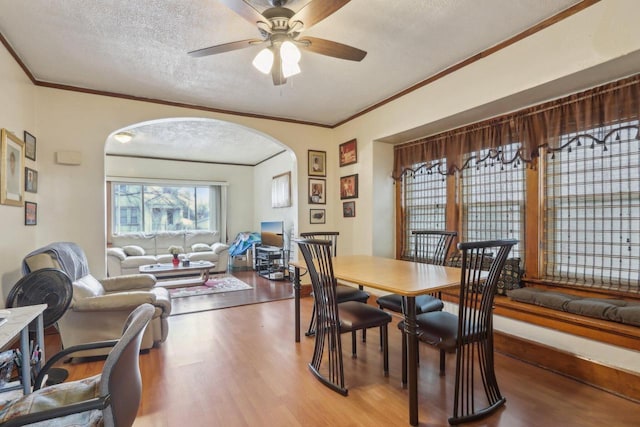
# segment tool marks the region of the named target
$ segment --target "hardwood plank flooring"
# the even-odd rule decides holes
[[[357,360],[350,357],[350,338],[344,335],[343,343],[345,375],[350,395],[343,397],[323,386],[307,369],[313,350],[313,338],[302,337],[299,344],[294,343],[293,299],[181,315],[169,318],[170,329],[167,341],[159,347],[141,355],[140,362],[143,381],[143,397],[135,427],[258,426],[408,426],[408,392],[400,387],[400,333],[393,323],[390,329],[390,376],[383,377],[378,330],[369,330],[367,343],[359,343]],[[464,425],[512,427],[547,426],[588,427],[637,425],[640,405],[537,367],[497,354],[496,369],[502,393],[507,397],[506,406],[488,418]],[[447,377],[438,375],[438,352],[422,345],[419,375],[420,426],[446,426],[452,409],[452,383],[455,369],[453,356],[447,357]],[[70,372],[70,379],[80,378],[100,372],[102,360],[64,365]],[[312,298],[302,298],[302,321],[303,327],[311,314]],[[267,288],[291,284],[260,279],[253,283]],[[54,350],[55,343],[48,342],[47,351]]]

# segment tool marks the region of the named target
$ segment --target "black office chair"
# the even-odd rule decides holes
[[[358,288],[337,282],[337,298],[339,303],[350,301],[354,301],[363,303],[367,303],[368,299],[370,295],[366,292],[362,290],[362,286],[358,287]],[[325,231],[327,232],[308,232],[300,233],[300,237],[304,239],[312,239],[329,241],[331,244],[331,252],[333,256],[337,256],[337,239],[339,235],[339,232]],[[312,314],[309,325],[308,330],[305,334],[307,336],[313,336],[315,332],[315,305],[314,305]],[[363,341],[366,341],[366,333],[363,329]]]
[[[333,390],[347,396],[348,391],[344,383],[344,374],[342,356],[341,333],[351,332],[354,352],[356,341],[356,331],[379,326],[383,344],[383,373],[388,376],[388,324],[391,320],[391,316],[382,310],[356,301],[350,301],[338,303],[336,280],[333,273],[331,253],[331,242],[324,240],[299,240],[297,243],[305,260],[312,284],[314,295],[314,306],[316,310],[316,323],[314,352],[312,360],[309,364],[310,369],[321,382]],[[328,365],[326,375],[321,368],[322,363],[325,358],[324,352],[325,348],[329,351],[327,358]]]
[[[143,332],[154,314],[154,307],[150,304],[144,304],[137,307],[129,316],[124,326],[124,330],[121,339],[77,345],[61,351],[48,360],[36,379],[33,393],[8,402],[0,410],[0,424],[4,427],[20,426],[55,419],[51,425],[83,425],[132,426],[136,417],[142,394],[141,374],[139,368],[139,355]],[[113,347],[107,357],[101,374],[80,380],[48,386],[40,389],[49,368],[55,363],[77,351],[109,347]]]
[[[494,369],[493,334],[493,303],[499,278],[508,255],[517,240],[500,240],[496,241],[471,242],[458,244],[458,248],[462,253],[462,268],[460,284],[458,314],[441,311],[424,313],[417,316],[417,333],[419,340],[440,349],[440,374],[445,375],[445,352],[456,352],[456,367],[453,416],[448,419],[450,424],[457,424],[477,419],[488,415],[504,404],[505,399],[500,393]],[[488,404],[485,408],[476,410],[476,400],[474,396],[474,383],[482,380]],[[402,337],[403,362],[402,371],[403,382],[406,382],[406,336],[403,332]],[[404,322],[400,322],[398,328],[404,332]]]
[[[444,265],[446,261],[449,250],[453,241],[457,236],[457,231],[427,230],[414,230],[410,233],[414,236],[414,262],[419,262],[440,265]],[[420,295],[416,297],[416,314],[442,310],[443,304],[438,293],[437,295]],[[403,313],[403,297],[396,294],[390,294],[377,298],[376,302],[381,309],[385,309],[399,313]]]

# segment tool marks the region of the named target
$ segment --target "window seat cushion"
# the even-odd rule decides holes
[[[511,290],[507,293],[510,299],[515,301],[532,304],[544,307],[579,315],[612,321],[635,326],[640,326],[640,303],[617,299],[595,298],[586,298],[569,294],[530,287]]]

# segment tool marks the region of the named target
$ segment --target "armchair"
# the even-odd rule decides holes
[[[80,247],[73,243],[57,242],[39,249],[27,255],[23,261],[23,273],[45,268],[59,268],[71,277],[73,284],[73,297],[69,308],[57,323],[63,348],[98,341],[112,340],[120,337],[122,326],[131,312],[141,304],[148,303],[154,307],[153,317],[143,336],[141,348],[148,349],[166,340],[168,333],[168,317],[171,311],[171,301],[168,291],[164,288],[155,286],[156,280],[153,275],[139,274],[112,277],[98,280],[89,273],[86,256]],[[91,349],[75,355],[79,357],[103,355],[108,354],[108,349]]]

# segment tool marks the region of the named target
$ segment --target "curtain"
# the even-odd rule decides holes
[[[494,148],[492,159],[506,164],[521,160],[529,165],[538,157],[542,146],[551,153],[569,147],[572,143],[581,144],[580,140],[589,139],[590,143],[605,144],[609,134],[599,138],[580,134],[598,126],[627,122],[640,116],[640,74],[628,78],[499,117],[407,143],[395,147],[393,179],[400,180],[405,176],[416,173],[418,168],[438,159],[446,158],[448,163],[447,173],[452,174],[467,167],[473,159],[479,160],[481,150]],[[517,142],[521,143],[521,149],[513,155],[505,157],[498,147]],[[562,135],[576,134],[575,138],[568,141]],[[463,156],[469,153],[479,153],[475,156]]]

